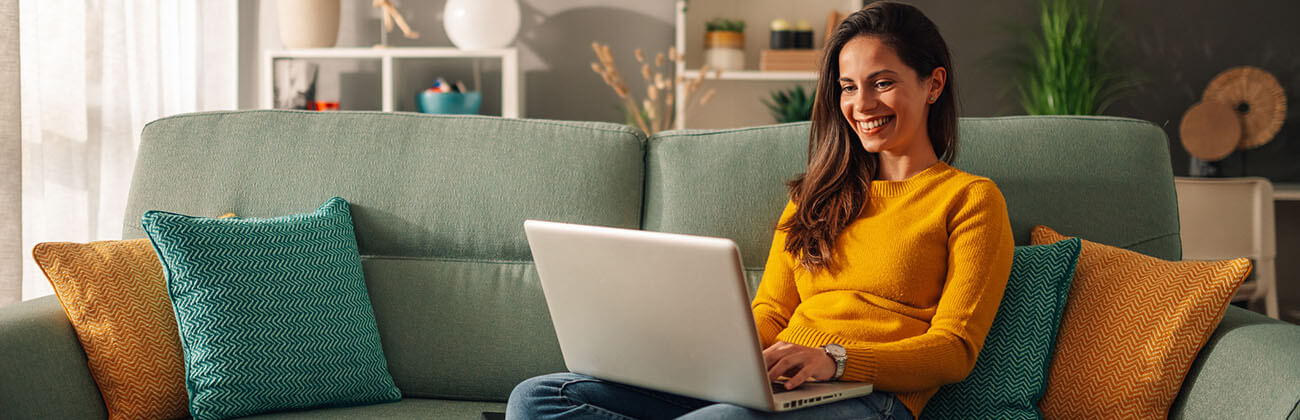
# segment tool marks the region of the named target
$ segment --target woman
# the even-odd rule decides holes
[[[783,413],[768,413],[612,383],[572,373],[553,374],[527,380],[516,387],[509,400],[507,418],[830,418],[913,419],[942,385],[961,381],[972,369],[1001,299],[1013,259],[1014,243],[1003,197],[992,181],[949,167],[956,150],[957,113],[950,54],[935,25],[913,6],[878,1],[844,19],[829,40],[817,88],[811,128],[807,171],[789,183],[791,199],[778,223],[766,269],[752,306],[770,378],[792,388],[813,380],[861,381],[874,384],[875,392],[867,396]]]

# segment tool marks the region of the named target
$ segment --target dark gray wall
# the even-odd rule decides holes
[[[1256,0],[1229,2],[1210,0],[1133,0],[1105,2],[1117,38],[1117,65],[1132,69],[1145,83],[1105,113],[1148,120],[1164,128],[1170,140],[1170,152],[1175,175],[1187,175],[1189,158],[1179,139],[1178,129],[1183,113],[1198,100],[1212,77],[1229,68],[1242,65],[1256,66],[1274,74],[1287,92],[1289,111],[1282,129],[1270,143],[1253,150],[1238,151],[1219,163],[1223,176],[1264,176],[1275,182],[1300,182],[1300,84],[1300,30],[1295,20],[1300,17],[1300,0]],[[1023,114],[1016,97],[1012,74],[997,60],[995,52],[1011,41],[1006,25],[1036,25],[1037,0],[1000,0],[995,3],[952,0],[910,0],[936,22],[953,52],[963,116],[987,116]],[[1277,222],[1278,281],[1284,318],[1300,322],[1300,258],[1300,202],[1280,202],[1275,206]]]
[[[1252,65],[1273,73],[1286,90],[1290,107],[1286,124],[1272,142],[1260,148],[1236,153],[1220,163],[1225,176],[1265,176],[1277,181],[1300,181],[1300,166],[1294,163],[1300,156],[1300,52],[1300,32],[1295,21],[1300,15],[1300,0],[1256,0],[1228,3],[1210,0],[1143,0],[1104,2],[1118,41],[1116,66],[1130,69],[1144,81],[1140,88],[1110,108],[1106,114],[1146,119],[1164,127],[1170,138],[1171,157],[1176,175],[1186,175],[1189,159],[1178,138],[1178,127],[1184,112],[1197,101],[1208,82],[1219,73],[1233,66]],[[911,0],[938,24],[953,53],[964,116],[1014,115],[1024,113],[1017,103],[1012,73],[996,59],[995,52],[1013,40],[1004,27],[1008,25],[1036,25],[1037,0],[1002,0],[996,3],[949,0]]]

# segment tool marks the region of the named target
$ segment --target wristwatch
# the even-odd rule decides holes
[[[836,381],[844,374],[847,358],[847,354],[845,349],[840,344],[830,343],[823,346],[824,352],[834,360],[836,367],[834,375],[828,381]]]

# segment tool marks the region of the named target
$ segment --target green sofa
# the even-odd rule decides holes
[[[480,418],[481,411],[500,411],[513,385],[530,376],[565,370],[521,223],[530,218],[727,237],[739,243],[751,286],[758,283],[774,225],[786,198],[784,182],[803,169],[806,150],[807,123],[728,130],[667,132],[648,139],[629,128],[615,124],[361,112],[240,111],[184,115],[153,121],[144,130],[123,227],[125,238],[141,238],[140,214],[152,208],[210,217],[229,212],[252,218],[311,211],[335,194],[351,202],[367,282],[390,372],[405,397],[400,403],[271,414],[264,417],[331,418]],[[963,118],[957,168],[992,178],[1004,192],[1018,244],[1025,244],[1031,227],[1042,223],[1062,232],[1172,260],[1180,259],[1178,216],[1166,138],[1161,129],[1147,122],[1117,118],[1058,117]],[[1300,328],[1232,307],[1192,368],[1170,413],[1171,418],[1300,418]],[[104,407],[73,331],[55,298],[47,297],[0,308],[0,419],[105,418]]]

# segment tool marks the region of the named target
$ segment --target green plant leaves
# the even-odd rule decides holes
[[[771,92],[770,99],[762,101],[770,111],[775,120],[779,123],[806,121],[811,119],[814,97],[802,86],[797,85],[788,89],[779,89]]]
[[[1020,31],[1028,57],[1012,60],[1019,73],[1017,84],[1021,105],[1027,113],[1037,115],[1093,115],[1101,113],[1139,83],[1121,71],[1108,70],[1112,46],[1115,41],[1114,32],[1102,30],[1103,1],[1098,1],[1095,7],[1090,7],[1087,0],[1040,0],[1039,23],[1041,32]]]

